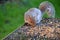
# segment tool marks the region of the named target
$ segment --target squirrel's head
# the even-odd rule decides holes
[[[31,25],[31,26],[35,26],[36,24],[34,19],[28,15],[23,18],[25,18],[25,22]]]
[[[55,16],[55,9],[52,3],[51,3],[47,1],[43,1],[45,2],[40,3],[39,8],[42,12],[43,14],[45,13],[49,14],[47,15],[54,18]]]

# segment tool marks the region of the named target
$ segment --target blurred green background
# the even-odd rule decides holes
[[[24,24],[24,14],[29,8],[36,7],[38,8],[39,4],[44,1],[48,1],[46,0],[10,0],[2,4],[0,4],[0,40],[6,36],[13,31]],[[54,5],[56,12],[55,16],[56,14],[56,18],[60,18],[60,0],[47,0],[49,1]]]

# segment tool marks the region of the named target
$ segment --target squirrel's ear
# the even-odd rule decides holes
[[[40,3],[39,7],[41,9],[42,12],[46,12],[49,16],[54,18],[55,17],[55,9],[52,3],[50,3],[49,1],[44,1],[44,2]],[[45,7],[45,8],[42,8],[42,7]],[[42,10],[42,9],[44,9]],[[43,10],[45,10],[43,11]]]

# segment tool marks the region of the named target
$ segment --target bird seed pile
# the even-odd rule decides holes
[[[60,40],[60,19],[56,18],[43,18],[43,19],[39,26],[37,26],[33,27],[26,23],[21,27],[16,30],[5,38],[4,40]]]

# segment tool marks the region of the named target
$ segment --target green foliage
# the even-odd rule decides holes
[[[49,18],[49,16],[45,13],[43,17],[44,18]]]

